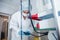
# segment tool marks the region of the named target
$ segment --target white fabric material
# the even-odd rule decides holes
[[[18,11],[17,13],[13,14],[9,24],[10,24],[9,27],[9,29],[12,29],[12,33],[11,40],[21,40],[21,35],[18,34],[18,33],[21,29],[21,13]],[[33,32],[32,31],[31,24],[29,19],[25,18],[27,19],[25,21],[22,16],[22,31],[26,32],[27,31]],[[28,36],[24,35],[23,36],[23,40],[28,40]],[[31,29],[30,30],[30,28],[31,28]]]
[[[29,5],[28,0],[26,0],[22,2],[22,11],[27,10],[29,10]],[[32,5],[30,5],[30,10],[32,10]]]
[[[29,1],[23,1],[22,4],[22,11],[27,10],[28,10],[28,5],[29,7],[28,2]]]

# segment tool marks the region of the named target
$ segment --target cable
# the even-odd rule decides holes
[[[21,4],[21,40],[23,39],[22,36],[22,0],[20,0]]]
[[[52,33],[52,34],[56,40],[57,40],[57,39],[54,33]]]
[[[34,25],[32,21],[32,17],[31,20],[30,18],[31,22],[33,28],[35,32],[40,34],[44,34],[45,32],[44,33],[38,32],[35,30]],[[29,1],[29,16],[31,16],[30,9],[30,0]]]
[[[49,32],[45,32],[44,35],[42,32],[42,35],[38,36],[31,33],[29,33],[33,36],[37,37],[41,37],[49,34],[47,33]]]
[[[31,33],[29,33],[33,36],[39,37],[43,36],[48,35],[48,32],[37,32],[34,27],[34,25],[31,17],[30,21],[31,19],[31,24],[32,26],[34,31],[39,34],[43,34],[39,36],[38,36]],[[22,40],[22,0],[20,1],[21,3],[21,40]],[[30,0],[28,2],[29,8],[28,6],[29,12],[30,17],[31,16],[30,9]],[[25,32],[25,34],[26,34],[26,33]]]
[[[22,32],[26,35],[31,35],[37,37],[41,37],[49,34],[48,33],[47,31],[45,34],[40,34],[42,35],[38,36],[29,32]]]
[[[39,34],[44,34],[40,36],[37,37],[40,37],[44,35],[45,35],[46,32],[40,33],[42,32],[37,32],[34,27],[34,25],[32,21],[32,17],[31,20],[30,18],[31,24],[35,32]],[[31,3],[30,5],[30,0],[28,2],[29,8],[28,6],[29,12],[29,16],[31,16],[30,9],[30,7]],[[31,35],[35,36],[37,35],[33,35],[31,32]],[[47,31],[47,33],[48,33],[48,32]]]
[[[45,36],[45,34],[43,34],[39,36],[32,34],[31,33],[32,36],[39,37]]]

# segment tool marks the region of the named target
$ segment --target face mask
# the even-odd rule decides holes
[[[30,15],[28,14],[23,13],[22,15],[26,17],[28,17]]]

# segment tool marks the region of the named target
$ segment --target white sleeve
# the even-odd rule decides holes
[[[28,30],[31,34],[32,33],[34,32],[31,22],[30,23]]]
[[[17,31],[18,24],[15,13],[14,15],[12,15],[10,20],[8,30],[9,28],[8,33],[8,40],[11,40],[12,31],[14,30],[16,33]]]
[[[9,23],[9,29],[17,30],[18,26],[18,21],[16,15],[12,15],[11,19]]]

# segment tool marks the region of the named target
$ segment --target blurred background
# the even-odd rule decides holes
[[[12,14],[13,15],[15,12],[17,12],[18,10],[20,10],[20,0],[0,0],[0,40],[8,40],[8,33],[9,31],[8,31],[9,29],[8,29],[9,22]],[[33,10],[32,13],[42,13],[38,15],[44,16],[43,15],[45,15],[45,14],[43,14],[44,13],[43,11],[45,10],[45,7],[43,7],[43,5],[42,5],[43,3],[42,3],[42,0],[39,0],[37,1],[37,0],[35,1],[35,0],[31,0],[31,3],[34,6],[32,7],[33,9],[32,9]],[[49,40],[47,35],[42,37],[33,37],[33,36],[29,37],[29,40]],[[52,40],[55,40],[55,38],[54,37],[50,37]],[[57,29],[50,32],[53,32],[53,33],[57,31]],[[50,33],[49,36],[53,36]],[[23,0],[24,2],[25,0]],[[36,2],[38,3],[36,4]],[[40,5],[38,5],[40,3]],[[48,14],[49,11],[47,13]],[[36,8],[38,8],[36,9]],[[35,34],[35,32],[34,33]],[[39,35],[37,34],[37,35]],[[36,4],[36,5],[35,4]],[[47,8],[47,7],[46,7]],[[49,8],[49,7],[48,8]],[[43,14],[43,15],[42,14]],[[43,25],[43,24],[42,25]],[[48,30],[49,31],[49,30]],[[43,31],[44,32],[44,31]],[[57,35],[58,36],[58,35]]]

